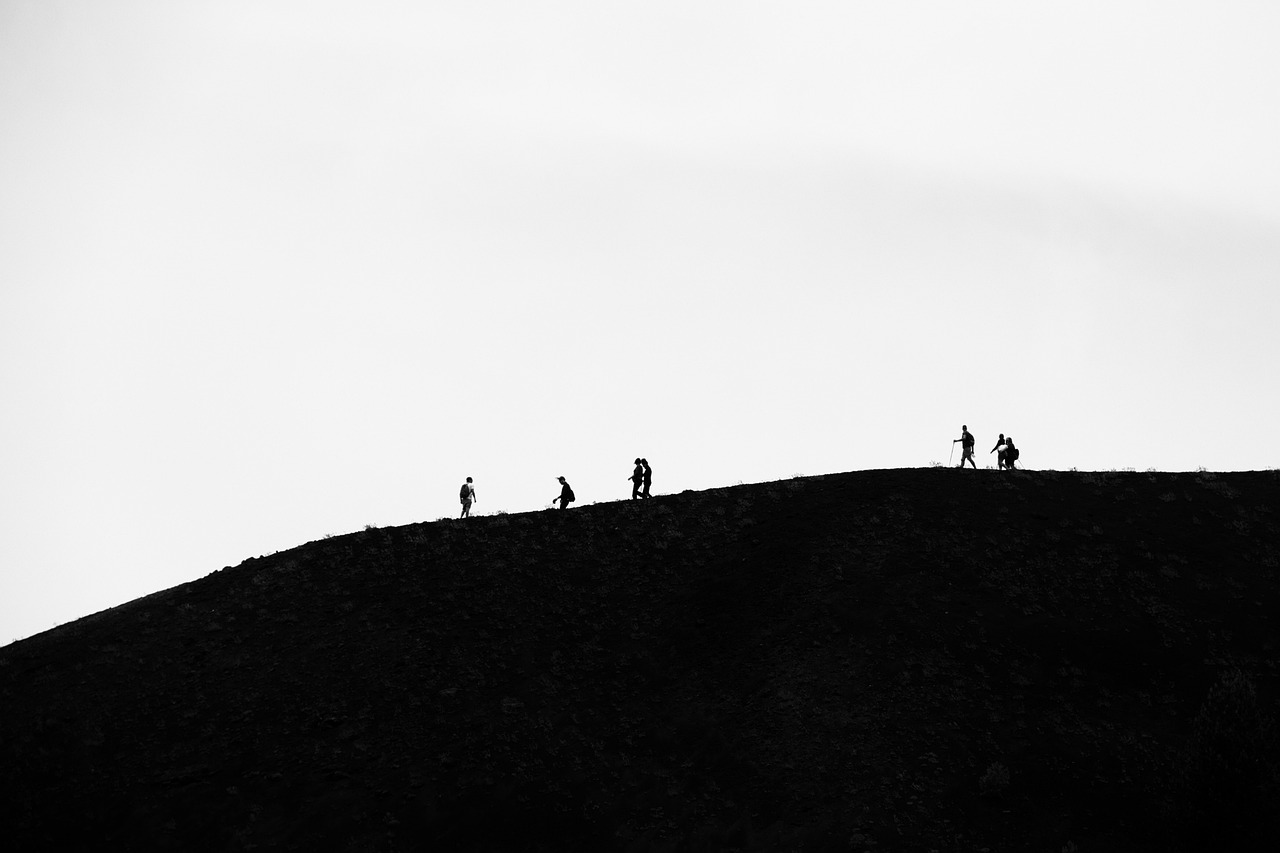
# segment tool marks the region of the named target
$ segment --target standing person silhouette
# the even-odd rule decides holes
[[[643,481],[643,488],[642,497],[646,499],[651,497],[650,492],[652,477],[652,471],[646,458],[641,458],[640,463],[644,466]]]
[[[629,478],[633,484],[631,499],[637,499],[641,497],[640,493],[644,477],[644,470],[642,466],[642,460],[639,458],[635,458],[635,467],[632,474]]]
[[[460,500],[462,507],[460,518],[468,517],[472,503],[478,501],[474,485],[471,477],[467,477],[465,482],[462,486],[460,492]]]
[[[564,477],[561,476],[556,479],[561,483],[562,487],[560,495],[552,501],[558,500],[560,504],[559,508],[562,510],[566,509],[568,504],[576,499],[572,489]]]
[[[1002,469],[1006,467],[1006,457],[1005,436],[1000,433],[997,443],[990,452],[997,452],[997,461],[998,469]]]
[[[1014,444],[1010,435],[1005,441],[1006,446],[1005,455],[1005,469],[1010,470],[1015,469],[1015,463],[1020,455],[1020,453]]]
[[[962,425],[962,434],[960,438],[953,440],[953,445],[957,442],[962,443],[962,460],[958,467],[962,469],[966,459],[976,471],[976,463],[973,457],[973,451],[975,443],[975,438],[967,429],[967,425]]]

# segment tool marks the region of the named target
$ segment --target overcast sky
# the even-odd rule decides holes
[[[567,476],[582,504],[627,498],[632,459],[649,458],[657,494],[828,472],[944,463],[963,422],[976,434],[982,464],[1000,431],[1014,436],[1028,469],[1236,470],[1280,467],[1275,370],[1280,361],[1280,7],[1268,2],[529,2],[0,0],[0,643],[328,534],[456,516],[458,484],[473,476],[482,513],[543,509]]]

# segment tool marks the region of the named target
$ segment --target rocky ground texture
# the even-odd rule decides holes
[[[1280,693],[1280,477],[1275,473],[996,472],[919,469],[836,474],[576,508],[367,530],[255,559],[0,649],[0,822],[13,850],[237,851],[618,850],[1130,851],[1184,849],[1270,849],[1277,835],[1277,697]]]

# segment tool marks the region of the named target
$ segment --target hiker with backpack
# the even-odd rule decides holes
[[[561,476],[556,479],[561,483],[562,487],[560,495],[555,499],[553,499],[553,503],[558,500],[559,501],[561,510],[566,509],[568,504],[572,502],[576,499],[572,489],[564,477]]]
[[[468,517],[472,503],[478,500],[471,476],[467,477],[465,482],[462,486],[460,492],[460,500],[462,507],[460,518]]]
[[[629,478],[633,484],[631,499],[637,499],[641,497],[640,491],[644,480],[644,470],[641,458],[635,458],[635,467],[632,474]]]
[[[967,459],[972,466],[976,471],[976,463],[973,457],[973,451],[975,443],[975,438],[967,429],[967,425],[962,425],[962,434],[960,438],[953,440],[953,445],[958,442],[962,444],[962,460],[958,467],[962,468]]]
[[[990,452],[997,452],[997,465],[998,469],[1004,469],[1006,466],[1006,440],[1004,435],[1000,433],[997,443]]]
[[[651,497],[650,492],[652,477],[651,467],[644,457],[639,460],[644,467],[643,480],[643,489],[641,497],[647,499]]]
[[[1016,460],[1020,457],[1020,452],[1014,445],[1011,437],[1005,438],[1005,466],[1006,470],[1010,470],[1014,469]]]

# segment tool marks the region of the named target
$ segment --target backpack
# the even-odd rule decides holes
[[[576,498],[571,488],[566,486],[567,495],[566,493],[567,502],[575,502]]]
[[[470,497],[470,489],[469,484],[463,484],[460,491],[460,499],[464,500]]]
[[[1008,456],[1011,461],[1016,461],[1019,457],[1020,454],[1018,449],[1015,447],[1009,450]]]

